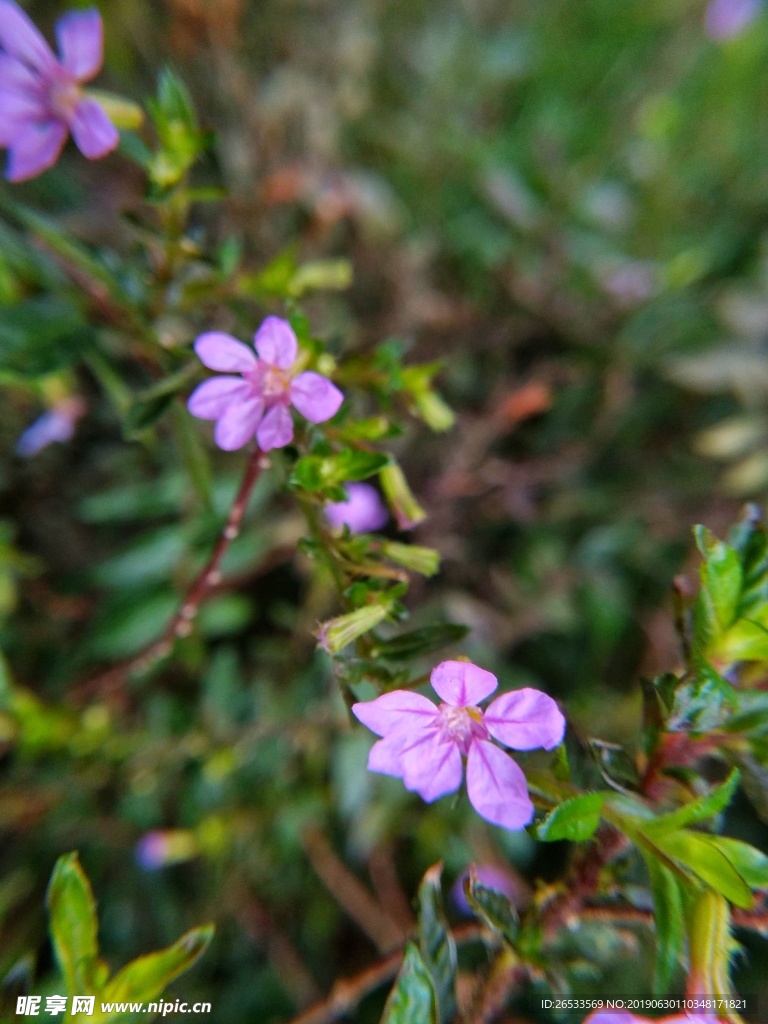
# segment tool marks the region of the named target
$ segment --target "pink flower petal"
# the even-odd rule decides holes
[[[434,703],[424,696],[405,690],[396,690],[385,694],[369,702],[360,702],[353,705],[351,710],[357,719],[378,735],[383,736],[396,730],[412,728],[420,728],[436,719],[438,715],[438,710]]]
[[[369,756],[368,765],[369,770],[402,778],[407,789],[417,793],[427,802],[432,802],[442,796],[459,788],[462,778],[462,765],[460,753],[455,744],[441,740],[435,727],[428,724],[414,729],[399,729],[373,745]]]
[[[6,83],[0,80],[0,145],[9,146],[13,145],[20,131],[34,124],[43,124],[50,120],[44,103],[33,93]]]
[[[101,16],[96,9],[70,11],[58,19],[55,30],[62,62],[76,80],[82,82],[93,78],[101,68],[103,59],[103,26]]]
[[[584,1024],[634,1024],[635,1021],[638,1024],[651,1024],[646,1018],[633,1016],[629,1011],[620,1009],[612,1010],[596,1010],[585,1019]],[[683,1020],[688,1021],[687,1017]]]
[[[311,371],[307,371],[298,375],[291,383],[290,394],[291,402],[305,418],[314,423],[321,423],[333,417],[340,407],[344,399],[342,392],[330,381],[321,375]]]
[[[78,82],[86,82],[99,72],[104,55],[103,26],[101,22],[101,16],[93,6],[90,10],[71,10],[56,21],[56,39],[62,64],[75,78]]]
[[[433,670],[430,679],[433,687],[442,700],[451,705],[462,707],[478,704],[497,688],[498,683],[495,676],[471,663],[456,661],[444,661]]]
[[[93,99],[85,98],[78,101],[70,126],[73,137],[80,151],[89,159],[100,159],[116,148],[120,140],[119,132],[111,122],[103,108]]]
[[[231,404],[241,404],[250,394],[249,384],[240,377],[221,376],[207,380],[198,386],[189,397],[187,404],[190,413],[198,418],[212,420],[219,419]]]
[[[491,735],[500,742],[516,750],[529,750],[539,748],[550,750],[562,742],[565,729],[565,720],[555,701],[543,692],[532,688],[525,688],[502,695],[492,702],[485,712],[483,720]]]
[[[293,422],[290,414],[284,405],[274,405],[266,414],[259,428],[257,438],[261,450],[265,452],[288,445],[293,437]]]
[[[44,72],[49,71],[56,66],[57,62],[52,51],[36,27],[19,6],[11,0],[0,0],[0,48],[13,57],[17,58],[36,70]]]
[[[214,430],[214,439],[217,445],[224,450],[229,451],[238,449],[242,447],[254,438],[263,413],[263,404],[260,399],[250,399],[243,402],[230,404],[219,419]]]
[[[16,134],[9,149],[6,176],[11,182],[19,182],[35,177],[53,165],[58,158],[67,136],[66,126],[57,122],[47,122],[40,124],[23,125]],[[0,6],[0,19],[4,15]]]
[[[21,90],[41,96],[42,91],[40,87],[41,77],[22,62],[17,59],[6,54],[0,53],[0,87]]]
[[[275,316],[270,316],[265,319],[254,337],[254,344],[260,358],[272,366],[282,369],[290,369],[296,361],[298,350],[298,345],[295,333],[288,322]]]
[[[457,790],[461,784],[463,774],[461,754],[455,743],[448,741],[440,741],[438,731],[429,731],[420,741],[404,751],[402,755],[404,768],[403,779],[407,789],[417,792],[425,802],[430,803],[442,796]]]
[[[346,501],[331,503],[323,509],[327,522],[333,527],[339,529],[346,525],[352,533],[359,533],[380,530],[390,518],[376,488],[368,484],[352,482],[345,485],[349,496]]]
[[[374,772],[402,778],[405,769],[402,760],[402,750],[408,739],[408,734],[393,733],[387,737],[376,742],[370,750],[367,765],[368,770]]]
[[[204,365],[211,369],[226,372],[239,372],[244,373],[252,369],[257,363],[256,357],[248,347],[231,336],[222,332],[208,332],[198,337],[194,345],[195,352]]]
[[[511,830],[520,830],[533,820],[534,809],[529,797],[525,777],[518,765],[506,754],[491,742],[477,739],[471,743],[467,763],[467,790],[470,801],[477,812],[488,821]]]

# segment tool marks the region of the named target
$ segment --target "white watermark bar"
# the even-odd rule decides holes
[[[718,1016],[732,1012],[743,1012],[752,1016],[758,1013],[757,995],[721,996],[705,995],[671,996],[602,996],[598,997],[582,996],[553,996],[540,998],[540,1010],[561,1014],[565,1013],[584,1014],[600,1010],[624,1012],[632,1014],[658,1014],[666,1016],[672,1014],[700,1014]]]
[[[70,998],[58,995],[42,996],[27,995],[18,997],[16,1007],[16,1016],[35,1016],[48,1015],[55,1017],[69,1010],[72,1016],[79,1014],[87,1017],[93,1015],[97,1007],[96,996],[74,996]],[[100,1001],[98,1004],[101,1014],[137,1013],[149,1013],[162,1016],[181,1014],[202,1014],[211,1012],[212,1004],[208,1002],[196,1002],[192,1003],[180,999],[170,1000],[161,999],[147,1002],[120,1001],[116,1002]]]

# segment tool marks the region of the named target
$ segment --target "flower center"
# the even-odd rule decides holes
[[[56,117],[68,122],[72,120],[77,106],[81,98],[81,88],[69,75],[57,75],[49,86],[48,103],[50,110]]]
[[[260,360],[255,367],[244,375],[254,389],[255,395],[262,399],[266,407],[281,403],[288,404],[291,375],[289,370],[284,370],[270,365]]]
[[[476,706],[457,707],[443,703],[439,707],[439,715],[438,726],[443,740],[448,740],[456,744],[462,754],[467,755],[471,743],[474,738],[485,739],[489,736],[488,730],[484,724],[482,711]]]

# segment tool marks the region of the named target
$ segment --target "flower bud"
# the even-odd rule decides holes
[[[381,552],[389,559],[410,570],[425,576],[433,576],[439,571],[440,563],[440,556],[438,552],[428,547],[404,544],[388,541],[381,545]]]
[[[396,462],[392,462],[380,471],[380,481],[386,497],[401,529],[410,529],[425,519],[427,515],[425,511],[418,503],[409,486],[401,468]]]
[[[390,603],[382,604],[377,603],[365,606],[352,612],[327,621],[320,626],[316,634],[319,646],[329,654],[336,655],[345,647],[375,627],[387,617],[390,611]]]

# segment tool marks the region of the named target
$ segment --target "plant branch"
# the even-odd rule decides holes
[[[193,624],[205,600],[221,583],[221,564],[230,545],[239,534],[252,491],[263,470],[269,467],[269,459],[257,448],[249,458],[243,478],[228,515],[225,525],[207,562],[189,587],[177,611],[159,638],[139,653],[123,661],[104,672],[84,682],[77,690],[80,696],[117,688],[127,676],[145,673],[157,662],[171,654],[177,640],[186,637],[192,632]]]

